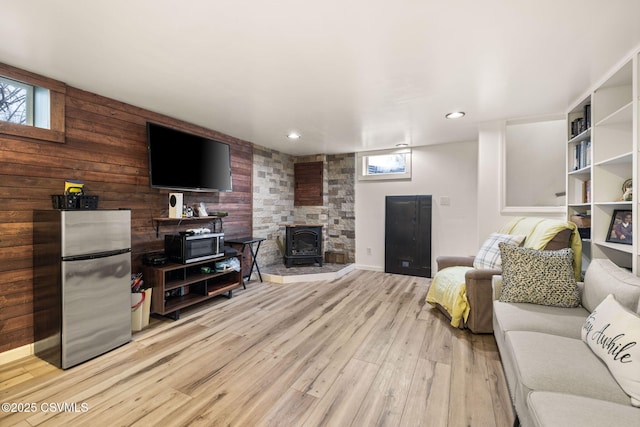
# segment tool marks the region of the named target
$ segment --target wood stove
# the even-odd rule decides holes
[[[287,268],[295,264],[318,263],[321,267],[323,263],[322,240],[322,225],[288,225],[286,228],[286,241],[284,261]]]

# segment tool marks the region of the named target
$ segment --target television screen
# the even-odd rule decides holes
[[[232,191],[232,184],[230,160],[230,148],[228,144],[147,122],[147,137],[149,158],[150,180],[151,187],[190,191],[216,191],[227,192]]]

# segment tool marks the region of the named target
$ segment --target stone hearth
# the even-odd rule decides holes
[[[261,273],[264,281],[268,281],[274,283],[289,283],[326,280],[333,280],[341,277],[356,269],[354,264],[342,264],[324,263],[321,267],[317,265],[307,265],[293,266],[288,268],[283,264],[277,264],[261,267]]]

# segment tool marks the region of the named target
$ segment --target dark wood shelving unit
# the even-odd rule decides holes
[[[215,271],[215,263],[234,257],[238,259],[242,266],[242,255],[224,256],[218,258],[187,264],[170,263],[162,266],[143,266],[143,275],[147,284],[153,288],[151,307],[151,313],[163,315],[178,319],[180,314],[180,310],[222,294],[227,294],[228,299],[232,297],[232,291],[243,285],[241,271],[230,270],[226,271]],[[208,273],[201,272],[202,267],[207,267],[212,271]]]
[[[192,223],[198,223],[207,222],[212,224],[212,232],[223,232],[223,225],[222,221],[225,216],[214,216],[200,217],[169,218],[153,218],[153,222],[155,223],[156,237],[159,237],[160,226],[175,224],[182,225]]]

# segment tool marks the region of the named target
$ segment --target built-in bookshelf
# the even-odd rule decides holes
[[[633,230],[630,245],[627,237],[620,237],[612,231],[613,226],[628,213],[632,213],[632,222],[637,221],[637,196],[624,197],[625,188],[637,178],[638,146],[638,90],[636,86],[640,76],[638,72],[638,57],[634,56],[615,70],[611,74],[573,106],[568,113],[567,192],[567,210],[569,218],[580,224],[584,255],[583,270],[593,258],[609,258],[617,264],[638,273],[637,233]]]

